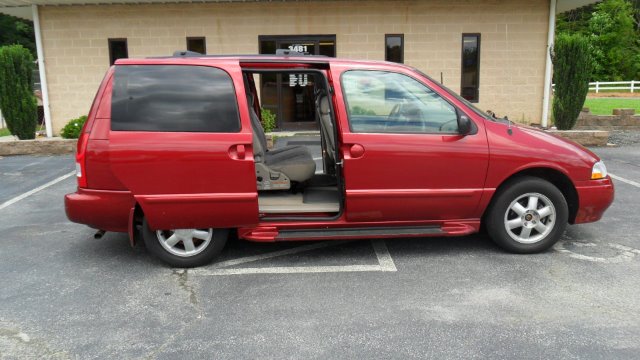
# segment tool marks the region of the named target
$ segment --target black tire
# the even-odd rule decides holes
[[[216,256],[220,254],[226,243],[229,235],[228,229],[213,229],[212,237],[210,242],[205,249],[193,256],[180,256],[172,254],[161,245],[156,232],[151,230],[148,225],[146,219],[144,219],[142,229],[142,238],[148,251],[161,260],[173,267],[182,268],[189,268],[203,266],[209,264]]]
[[[485,222],[488,233],[494,242],[505,250],[513,253],[526,254],[537,253],[547,250],[556,243],[564,231],[568,221],[568,207],[567,202],[560,190],[548,181],[535,177],[519,177],[509,181],[496,194],[485,216]],[[512,236],[519,238],[522,233],[518,234],[516,232],[523,231],[525,227],[514,228],[510,234],[507,230],[506,219],[525,220],[525,214],[521,217],[510,209],[511,204],[517,199],[528,194],[540,194],[547,198],[541,197],[542,202],[550,201],[555,211],[555,218],[552,222],[550,217],[544,219],[544,226],[553,226],[546,234],[535,229],[530,232],[536,236],[530,238],[532,242],[537,236],[541,238],[532,243],[525,243],[516,240]],[[532,221],[526,223],[532,226],[537,222],[535,216]],[[522,198],[522,202],[529,198]]]

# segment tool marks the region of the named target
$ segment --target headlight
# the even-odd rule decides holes
[[[607,177],[607,170],[605,165],[603,161],[598,161],[593,165],[591,179],[602,179],[606,177]]]

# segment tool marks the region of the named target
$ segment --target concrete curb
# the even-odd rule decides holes
[[[607,146],[608,141],[609,137],[609,131],[599,130],[547,130],[548,132],[566,139],[571,140],[584,146]]]
[[[0,142],[0,156],[23,155],[50,155],[71,154],[75,153],[77,141],[76,139],[71,139],[53,138],[51,139],[23,140],[18,140],[4,141]]]

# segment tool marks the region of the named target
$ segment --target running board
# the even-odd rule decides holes
[[[437,225],[382,227],[345,227],[341,228],[327,227],[323,225],[319,228],[296,229],[278,228],[277,224],[272,224],[255,227],[238,229],[238,238],[259,242],[290,241],[297,240],[340,240],[376,238],[428,237],[437,236],[456,236],[467,235],[478,232],[480,227],[480,221],[472,219],[452,222],[447,222]]]
[[[281,230],[275,240],[311,239],[317,240],[328,239],[340,239],[378,237],[391,237],[395,236],[402,237],[408,237],[431,236],[444,234],[442,230],[439,226],[424,226],[420,227],[378,227],[356,228],[342,228],[315,230]]]

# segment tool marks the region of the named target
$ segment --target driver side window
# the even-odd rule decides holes
[[[454,133],[458,131],[456,109],[436,93],[411,77],[402,74],[382,71],[360,70],[346,71],[342,76],[342,84],[347,106],[351,131],[359,133]]]

